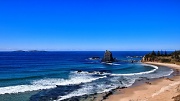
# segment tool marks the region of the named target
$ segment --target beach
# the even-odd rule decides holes
[[[145,64],[157,65],[162,66],[166,66],[171,68],[175,71],[174,72],[172,77],[161,77],[161,78],[146,82],[143,83],[138,85],[135,85],[131,87],[123,89],[118,89],[111,95],[107,98],[106,99],[105,101],[180,101],[180,65],[172,64],[163,63],[149,62],[145,62]]]
[[[47,101],[101,101],[103,100],[116,101],[120,100],[125,101],[130,99],[140,99],[144,100],[144,95],[142,97],[138,98],[139,95],[145,94],[149,99],[148,95],[154,95],[155,98],[161,94],[161,93],[153,94],[157,91],[162,87],[166,86],[172,82],[173,87],[179,84],[178,80],[178,72],[177,68],[168,68],[167,66],[159,66],[138,62],[131,63],[132,59],[140,62],[142,56],[148,53],[147,51],[129,52],[128,51],[122,52],[113,52],[113,56],[122,61],[110,63],[102,63],[100,59],[92,59],[93,55],[102,58],[104,52],[102,51],[94,52],[0,52],[1,59],[0,66],[0,101],[11,101],[13,98],[13,101],[41,101],[45,99]],[[143,92],[151,91],[153,88],[152,92],[145,93]],[[162,81],[167,83],[160,84]],[[175,72],[173,74],[173,69]],[[172,96],[177,96],[175,95],[173,94]],[[3,69],[6,68],[6,71]]]

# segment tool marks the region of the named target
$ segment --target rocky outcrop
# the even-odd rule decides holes
[[[103,62],[110,63],[114,62],[115,60],[113,57],[111,52],[107,50],[106,49],[104,56],[101,61]]]

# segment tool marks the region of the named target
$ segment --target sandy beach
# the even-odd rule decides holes
[[[172,64],[163,63],[149,62],[144,62],[147,64],[158,65],[170,67],[170,68],[174,69],[173,77],[169,78],[166,77],[158,79],[151,81],[146,82],[140,85],[129,87],[131,88],[119,89],[114,92],[116,93],[114,93],[108,97],[105,101],[180,101],[180,65]]]

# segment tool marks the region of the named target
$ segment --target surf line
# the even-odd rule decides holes
[[[158,68],[158,66],[146,64],[141,64],[144,66],[149,66],[155,68],[153,70],[149,71],[136,73],[122,74],[110,74],[113,76],[129,76],[138,75],[147,74],[155,72]]]

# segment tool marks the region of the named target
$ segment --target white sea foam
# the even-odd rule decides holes
[[[52,88],[55,86],[50,86],[36,85],[18,85],[16,86],[11,86],[5,87],[1,87],[0,90],[1,91],[0,94],[8,94],[17,93],[29,91],[33,91],[37,90],[48,89]]]
[[[122,81],[124,87],[128,87],[132,86],[135,82],[137,78],[135,76],[134,78],[130,77],[124,77],[125,79],[126,80]]]
[[[71,78],[66,80],[64,79],[44,79],[33,81],[31,84],[27,85],[20,85],[12,86],[4,87],[0,87],[0,94],[6,94],[17,93],[29,91],[34,91],[38,90],[47,89],[55,88],[57,84],[58,85],[64,85],[77,84],[91,82],[98,79],[103,78],[107,77],[106,76],[100,77],[84,76],[79,76],[81,77],[71,77]]]
[[[171,71],[165,75],[162,76],[168,76],[172,74],[174,72],[172,68]]]
[[[136,73],[122,74],[110,74],[113,76],[129,76],[138,75],[147,74],[155,72],[158,68],[157,66],[145,64],[141,64],[144,66],[150,66],[154,68],[154,69],[149,71]]]
[[[113,63],[107,63],[105,64],[112,65],[113,65]]]
[[[63,96],[59,96],[57,101],[59,101],[73,97],[78,96],[80,96],[88,94],[92,94],[96,92],[97,90],[97,93],[101,93],[110,91],[111,90],[117,88],[114,86],[102,84],[97,84],[99,85],[93,84],[91,85],[86,85],[83,87],[79,89],[77,89],[77,90],[72,92],[68,94]]]
[[[59,96],[57,101],[63,100],[66,99],[77,96],[81,96],[87,94],[92,94],[88,91],[94,88],[92,87],[94,86],[87,86],[89,87],[84,87],[75,91],[74,91],[69,94],[63,96]]]
[[[81,75],[81,74],[84,75],[110,75],[112,73],[101,72],[97,71],[89,72],[85,71],[77,72],[79,71],[75,71],[71,73],[75,73]]]
[[[134,77],[128,77],[134,75],[148,74],[154,72],[158,69],[158,67],[153,65],[141,64],[145,66],[150,66],[154,68],[150,71],[137,73],[124,74],[110,74],[109,72],[109,75],[113,75],[113,76],[115,75],[115,77],[110,79],[110,82],[111,80],[112,84],[99,84],[95,86],[95,83],[94,86],[90,85],[85,85],[88,87],[85,87],[78,89],[77,90],[72,92],[68,94],[63,96],[59,96],[58,100],[57,101],[63,100],[66,99],[77,96],[81,96],[87,94],[93,94],[94,92],[101,93],[111,91],[111,90],[116,88],[120,86],[118,83],[115,82],[119,82],[118,78],[120,77],[118,76],[122,76],[122,80],[123,78],[121,86],[125,87],[129,87],[132,86],[137,78],[133,76]],[[92,73],[82,71],[82,72],[79,73],[86,74],[90,74]],[[98,72],[94,72],[91,74],[98,74]],[[95,87],[95,88],[92,87],[96,86]]]
[[[115,79],[110,79],[110,81],[115,81],[113,84],[112,82],[107,84],[103,83],[96,84],[94,83],[86,85],[85,84],[82,88],[78,89],[77,90],[72,92],[68,94],[63,96],[59,96],[57,101],[59,101],[64,100],[69,98],[74,97],[80,96],[88,94],[101,93],[107,92],[111,91],[111,90],[116,88],[119,87],[118,83],[114,83],[117,82],[117,78],[113,78]],[[121,86],[123,86],[128,87],[132,85],[135,81],[135,79],[127,78],[126,79],[128,83],[127,83]]]
[[[164,76],[168,76],[172,74],[174,72],[173,69],[168,70],[170,71],[162,71],[164,72],[157,71],[157,73],[153,74],[147,74],[147,77],[150,78],[159,78]]]
[[[77,84],[90,82],[101,78],[105,78],[107,76],[92,78],[94,77],[88,76],[79,76],[75,77],[71,77],[71,78],[67,80],[63,79],[44,79],[36,81],[33,82],[33,84],[37,85],[41,85],[45,86],[54,85],[54,86],[59,85],[64,85]]]
[[[120,65],[122,64],[117,64],[113,63],[113,65]]]
[[[122,64],[110,63],[106,63],[104,64],[113,65],[120,65]]]

